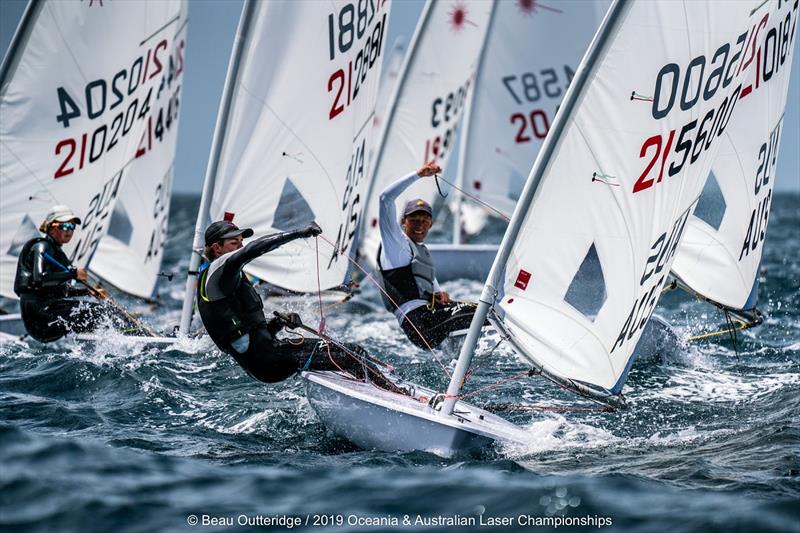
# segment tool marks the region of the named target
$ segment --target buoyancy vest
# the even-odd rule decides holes
[[[206,281],[209,270],[207,269],[202,272],[198,285],[197,294],[198,309],[203,323],[211,338],[220,349],[229,353],[234,351],[231,345],[232,341],[258,327],[267,326],[267,321],[263,311],[263,302],[251,283],[243,273],[235,290],[230,296],[216,300],[209,300],[206,294]]]
[[[430,253],[425,245],[408,240],[412,255],[412,261],[407,265],[391,269],[384,269],[379,261],[383,245],[379,246],[377,261],[383,284],[386,293],[381,293],[386,308],[393,313],[398,305],[398,307],[409,301],[418,299],[429,300],[434,291],[435,268]]]
[[[71,262],[60,246],[56,246],[48,237],[38,237],[30,240],[24,244],[19,256],[14,284],[14,291],[18,296],[30,295],[49,298],[56,297],[64,297],[66,293],[66,279],[59,283],[48,285],[41,285],[34,283],[33,271],[34,265],[32,248],[39,243],[43,243],[46,253],[56,261],[67,268],[71,267]],[[62,273],[64,269],[47,259],[44,263],[44,271]]]

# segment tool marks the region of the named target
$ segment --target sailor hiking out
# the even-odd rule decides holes
[[[470,303],[451,301],[447,292],[441,289],[435,275],[435,265],[424,242],[433,224],[432,209],[429,203],[421,199],[408,201],[399,220],[396,213],[395,202],[402,192],[418,179],[433,176],[441,172],[440,166],[429,162],[417,171],[401,178],[389,186],[381,193],[379,209],[379,226],[382,242],[378,252],[377,262],[384,290],[382,294],[386,308],[394,314],[407,337],[417,346],[423,348],[439,346],[450,333],[469,328],[476,306]]]
[[[399,391],[368,359],[366,351],[359,345],[352,343],[332,343],[304,338],[286,340],[278,338],[277,334],[286,327],[293,329],[303,325],[297,313],[283,314],[269,320],[265,317],[262,299],[242,270],[250,261],[296,239],[318,236],[323,230],[314,222],[304,228],[260,237],[244,246],[242,241],[255,233],[249,228],[240,229],[231,221],[216,221],[205,230],[205,254],[210,263],[201,274],[197,289],[198,310],[207,332],[219,349],[230,355],[255,379],[269,383],[279,382],[302,370],[344,370],[360,379],[366,379],[387,390]]]
[[[141,333],[140,328],[128,315],[104,302],[90,301],[83,297],[91,295],[103,301],[109,296],[103,288],[92,288],[87,285],[88,275],[85,269],[74,267],[61,246],[70,242],[81,220],[67,205],[56,205],[47,214],[39,229],[44,235],[30,240],[24,245],[19,255],[13,291],[20,297],[20,308],[22,320],[28,334],[35,339],[44,342],[54,341],[71,332],[80,333],[94,330],[107,324],[125,332]]]

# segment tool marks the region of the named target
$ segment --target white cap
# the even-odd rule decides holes
[[[50,225],[55,222],[74,222],[77,224],[81,224],[81,220],[67,205],[56,205],[51,208],[47,214],[45,219],[42,223],[39,228],[40,231],[45,232]]]

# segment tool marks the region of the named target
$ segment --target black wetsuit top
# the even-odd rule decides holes
[[[303,229],[260,237],[238,250],[226,254],[212,262],[208,268],[202,272],[197,290],[198,309],[205,328],[216,345],[225,352],[234,355],[238,353],[232,346],[231,342],[257,329],[262,329],[272,338],[283,326],[275,320],[268,323],[263,311],[263,304],[260,296],[242,271],[245,265],[254,259],[293,240],[308,236],[308,231]]]
[[[378,368],[368,360],[368,354],[361,346],[351,343],[330,344],[312,339],[295,339],[292,343],[275,337],[284,326],[278,319],[267,320],[264,314],[262,300],[242,270],[248,262],[292,240],[310,236],[309,228],[271,235],[259,238],[240,249],[214,260],[201,275],[197,291],[199,312],[206,330],[219,348],[230,355],[255,379],[269,383],[280,382],[300,370],[344,370],[359,379],[368,379],[384,389],[396,392],[400,390],[384,377]],[[246,348],[238,342],[247,334]],[[232,343],[238,344],[238,351]]]
[[[19,296],[33,296],[43,298],[63,297],[78,294],[86,294],[87,290],[77,289],[71,286],[70,281],[77,279],[77,269],[72,266],[71,262],[64,252],[61,246],[49,236],[33,238],[25,244],[20,252],[14,285],[14,291]]]
[[[49,236],[33,238],[23,246],[19,257],[13,291],[20,297],[20,310],[27,332],[36,339],[45,342],[56,340],[70,331],[87,331],[95,328],[99,318],[97,303],[78,300],[72,297],[88,295],[88,289],[75,287],[70,281],[77,279],[77,270],[73,266],[60,245]]]

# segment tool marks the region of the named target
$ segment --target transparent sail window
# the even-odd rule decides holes
[[[118,202],[115,207],[112,216],[109,226],[108,235],[130,246],[133,232],[133,226],[126,210],[122,203]]]
[[[593,322],[605,302],[607,297],[605,279],[595,245],[593,242],[571,282],[564,297],[565,301]]]
[[[724,216],[726,208],[726,202],[713,171],[710,174],[699,199],[694,215],[705,222],[718,231]]]
[[[287,231],[305,226],[315,220],[315,215],[309,204],[289,178],[287,178],[284,185],[277,208],[276,208],[273,219],[273,228],[283,231]]]

